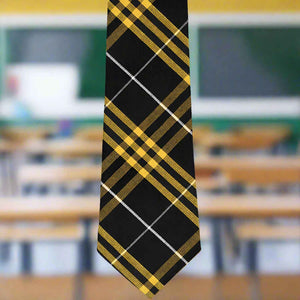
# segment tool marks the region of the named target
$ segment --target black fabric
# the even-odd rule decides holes
[[[151,1],[147,0],[112,0],[108,4],[106,87],[101,194],[98,241],[98,252],[142,292],[151,298],[200,251],[200,241],[193,152],[189,64],[187,0],[178,0],[174,2],[162,0]]]

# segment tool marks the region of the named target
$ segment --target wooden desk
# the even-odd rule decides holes
[[[78,240],[82,239],[83,231],[78,224],[57,224],[50,226],[36,226],[35,224],[30,226],[23,226],[25,227],[6,225],[4,226],[0,224],[0,242],[29,242],[54,241],[61,241]]]
[[[219,286],[220,294],[220,299],[241,300],[250,300],[249,291],[251,284],[251,279],[249,275],[233,275],[229,274],[192,276],[181,274],[171,280],[165,288],[155,296],[154,300],[176,300],[181,299],[192,300],[199,300],[216,299],[216,287]],[[74,275],[53,276],[32,276],[28,277],[20,275],[15,276],[2,276],[0,282],[0,288],[3,300],[35,300],[39,299],[48,300],[69,300],[74,299]],[[84,290],[84,300],[101,300],[105,299],[118,300],[141,300],[145,299],[141,292],[126,281],[123,276],[90,274],[83,274]],[[299,282],[300,278],[300,274],[263,274],[258,277],[261,288],[261,299],[268,300],[299,300],[300,290]],[[101,291],[100,297],[95,296]],[[206,251],[205,247],[202,251]]]
[[[195,144],[203,147],[207,149],[209,149],[217,147],[227,148],[228,147],[233,143],[233,136],[231,133],[225,132],[227,133],[210,132],[203,136],[201,137],[203,138],[194,139]]]
[[[274,142],[279,142],[287,138],[291,134],[291,130],[289,126],[272,125],[248,126],[247,126],[243,125],[245,126],[240,126],[233,130],[233,132],[241,135],[250,137],[251,138],[263,138],[271,140]]]
[[[101,155],[102,151],[102,141],[89,141],[72,138],[70,139],[46,140],[31,140],[27,142],[21,147],[21,151],[31,155],[36,154],[41,154],[57,156],[65,156],[69,157],[80,156],[92,156]]]
[[[255,218],[282,217],[300,217],[300,198],[296,196],[245,196],[230,195],[226,196],[212,196],[201,198],[199,200],[199,215],[217,217]]]
[[[85,219],[97,219],[99,212],[99,197],[89,196],[84,197],[44,197],[41,199],[36,197],[24,198],[0,198],[0,219],[2,222],[26,220],[31,221],[73,221]],[[280,197],[252,196],[217,196],[215,197],[201,197],[199,200],[199,212],[201,216],[220,217],[252,218],[280,217],[300,217],[300,199],[296,197],[288,197],[284,196]]]
[[[0,134],[4,137],[10,140],[17,142],[23,142],[29,139],[38,138],[43,138],[55,132],[55,127],[53,126],[44,126],[26,127],[17,126],[13,127],[8,127],[0,129]]]
[[[291,168],[274,170],[270,169],[262,169],[264,168],[258,169],[244,169],[228,170],[223,172],[225,180],[229,183],[237,183],[249,185],[255,185],[264,186],[277,184],[296,184],[300,182],[300,170]]]
[[[37,198],[20,199],[6,198],[7,199],[0,198],[0,222],[34,221],[61,221],[65,222],[72,221],[82,221],[84,226],[84,236],[83,241],[84,249],[82,258],[85,263],[85,270],[91,270],[90,236],[92,221],[98,219],[99,209],[99,197],[71,197],[67,198],[45,197],[43,199]],[[224,218],[230,218],[234,217],[238,218],[293,217],[298,218],[300,215],[300,203],[299,198],[283,197],[274,197],[270,198],[264,197],[258,197],[218,196],[220,197],[200,198],[199,205],[199,211],[201,216],[207,216],[216,218],[213,224],[213,239],[216,270],[222,272],[223,268],[221,241],[221,236],[220,234],[222,226],[221,220]],[[24,266],[26,265],[26,260],[24,260]],[[28,270],[24,267],[23,270]]]
[[[96,142],[102,141],[103,137],[103,129],[101,125],[97,126],[82,128],[78,129],[75,133],[75,137],[78,138],[93,141],[98,141]]]
[[[247,223],[238,225],[235,231],[236,236],[241,240],[247,240],[245,241],[253,240],[257,241],[284,240],[291,240],[300,241],[300,225],[292,225],[272,224],[268,224],[259,222],[251,223],[253,222]]]
[[[217,189],[223,188],[227,186],[227,182],[222,178],[208,177],[204,177],[202,178],[197,178],[196,184],[197,188],[198,189],[204,191],[211,191]]]
[[[0,139],[0,153],[9,153],[14,151],[15,149],[15,144],[9,141],[4,140]]]
[[[224,148],[239,150],[246,150],[265,149],[270,148],[287,138],[291,132],[289,128],[284,126],[243,126],[230,131],[220,133],[216,132],[210,132],[205,135],[200,139],[195,139],[196,144],[198,144],[208,149],[219,147]]]
[[[240,157],[225,157],[200,156],[196,157],[195,164],[196,174],[199,178],[217,171],[221,172],[228,182],[236,182],[248,184],[269,184],[292,183],[296,183],[300,182],[300,156],[288,157],[272,157],[268,156],[264,157],[246,157],[248,156]]]
[[[300,171],[300,156],[292,156],[288,157],[282,156],[257,156],[259,157],[251,156],[224,156],[220,157],[210,156],[203,156],[205,155],[196,157],[195,162],[196,169],[206,169],[214,171],[219,170],[226,170],[249,169],[264,169],[276,171],[281,170],[287,170],[291,169]]]
[[[197,147],[197,145],[201,145],[202,141],[207,135],[211,134],[212,130],[210,126],[197,126],[195,125],[193,129],[193,137],[194,143]]]

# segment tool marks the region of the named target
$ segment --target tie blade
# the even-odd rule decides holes
[[[111,240],[111,236],[101,228],[99,231],[99,240],[97,249],[100,255],[106,260],[120,273],[145,295],[151,299],[156,294],[182,269],[200,252],[201,248],[199,236],[199,231],[193,234],[176,253],[171,253],[169,256],[165,253],[169,252],[156,242],[153,242],[154,237],[146,236],[144,239],[152,242],[148,245],[142,240],[142,247],[138,246],[139,251],[141,251],[139,257],[143,262],[137,260],[133,253],[117,246],[118,243],[114,240]],[[148,265],[151,260],[156,263]]]
[[[143,293],[149,297],[154,295],[200,251],[200,242],[197,207],[190,202],[183,193],[172,201],[165,198],[148,180],[144,179],[122,200],[103,182],[102,191],[108,190],[102,198],[98,236],[98,252],[111,264]],[[186,216],[185,211],[189,211],[193,218]],[[190,189],[194,195],[196,191],[193,185]],[[131,180],[131,176],[127,176],[126,180]],[[195,217],[197,224],[193,222]],[[140,174],[136,172],[137,177]]]
[[[103,156],[98,242],[98,252],[143,293],[151,298],[195,256],[200,250],[199,222],[194,167],[191,110],[187,8],[187,0],[180,0],[171,3],[161,0],[111,0],[108,4],[107,59],[106,68],[106,94],[104,115]]]

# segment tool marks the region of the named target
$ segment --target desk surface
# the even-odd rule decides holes
[[[71,221],[88,218],[93,219],[98,218],[99,208],[99,198],[94,196],[88,196],[84,197],[54,197],[36,198],[32,197],[24,198],[0,198],[0,218],[1,222],[10,221],[26,220],[31,221],[42,220],[40,221],[55,220]],[[296,197],[276,196],[278,197],[254,196],[218,196],[216,197],[200,197],[199,206],[199,211],[201,216],[226,217],[300,217],[300,199]]]
[[[102,126],[91,126],[93,127],[89,127],[83,128],[85,127],[78,129],[75,133],[75,137],[87,140],[96,141],[100,142],[103,138],[103,130]]]
[[[94,141],[82,140],[74,138],[69,139],[47,140],[32,140],[25,143],[21,148],[21,150],[27,153],[32,154],[38,154],[59,155],[100,155],[102,151],[102,142],[98,141]]]
[[[221,147],[236,149],[262,149],[271,147],[277,143],[284,140],[289,136],[291,132],[289,128],[284,126],[243,126],[232,131],[222,132],[221,133],[212,131],[198,137],[198,134],[195,130],[194,135],[195,143],[201,145],[206,148]]]
[[[9,141],[4,140],[0,140],[0,153],[3,153],[10,152],[14,150],[15,150],[15,146],[14,143],[13,143]]]
[[[262,126],[257,125],[253,125],[249,126],[244,125],[238,127],[233,130],[233,132],[245,135],[256,137],[268,137],[279,140],[283,139],[287,137],[291,134],[291,128],[288,126],[282,125],[260,125]]]
[[[36,138],[42,138],[48,135],[53,134],[56,130],[55,126],[40,126],[28,127],[14,126],[12,127],[8,127],[0,129],[0,134],[4,137],[11,140],[18,142],[23,142],[29,139]]]
[[[219,157],[209,156],[197,156],[195,162],[196,168],[209,169],[216,169],[214,170],[223,169],[267,169],[271,170],[282,169],[289,169],[300,170],[300,156],[292,156],[288,157],[284,156],[261,156],[257,157],[253,156],[223,156]]]

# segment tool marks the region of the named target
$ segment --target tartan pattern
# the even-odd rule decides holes
[[[101,194],[97,251],[143,293],[151,298],[200,251],[200,240],[193,153],[190,88],[187,7],[186,0],[179,0],[171,5],[162,0],[109,0],[108,8],[106,83]]]

